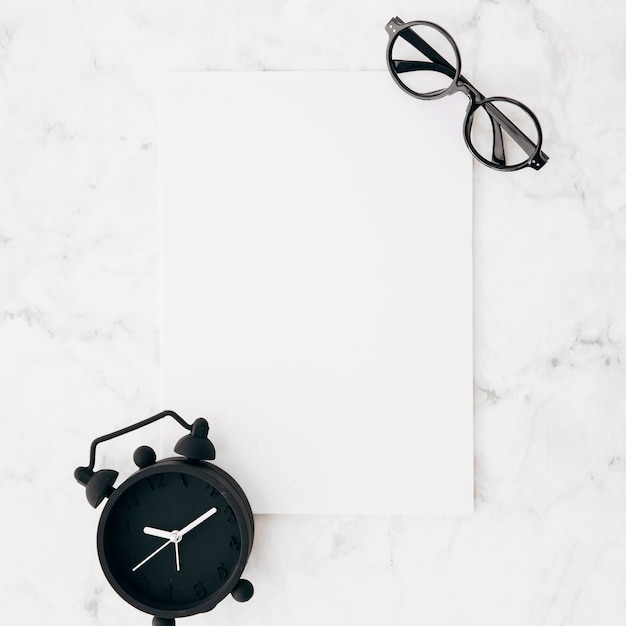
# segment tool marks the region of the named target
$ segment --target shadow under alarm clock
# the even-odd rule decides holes
[[[97,552],[105,576],[116,592],[132,606],[153,616],[152,626],[173,626],[176,618],[209,611],[230,594],[239,602],[248,601],[253,595],[253,585],[241,577],[252,547],[254,531],[253,513],[243,490],[229,474],[207,461],[215,459],[215,448],[208,438],[209,425],[205,419],[199,417],[191,426],[173,411],[164,411],[142,421],[94,440],[91,445],[89,466],[75,469],[75,479],[86,488],[87,501],[95,508],[108,498],[100,519],[97,532]],[[179,440],[173,451],[180,456],[157,460],[153,449],[145,445],[136,449],[132,458],[139,469],[115,489],[114,485],[119,473],[111,468],[93,472],[98,444],[146,426],[169,415],[190,432]]]

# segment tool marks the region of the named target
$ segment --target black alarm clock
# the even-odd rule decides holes
[[[77,481],[86,487],[87,500],[95,509],[107,497],[97,530],[97,551],[104,574],[115,591],[132,606],[153,616],[153,626],[173,626],[176,618],[209,611],[228,595],[241,602],[249,600],[253,594],[253,584],[241,578],[252,547],[254,531],[254,522],[251,507],[242,489],[230,475],[209,461],[215,459],[215,448],[208,438],[208,422],[200,417],[191,426],[172,411],[165,411],[138,423],[96,439],[91,443],[90,464],[86,467],[78,467],[74,474]],[[178,441],[173,451],[181,456],[157,460],[154,449],[141,445],[132,457],[139,469],[116,488],[117,470],[104,469],[94,472],[96,446],[100,443],[145,426],[169,415],[191,432]]]

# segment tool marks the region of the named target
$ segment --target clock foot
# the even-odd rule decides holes
[[[254,587],[250,581],[241,578],[232,591],[231,594],[236,601],[241,602],[245,602],[251,599],[253,595],[254,591]]]
[[[175,626],[175,620],[172,618],[166,618],[154,616],[152,622],[152,626]]]

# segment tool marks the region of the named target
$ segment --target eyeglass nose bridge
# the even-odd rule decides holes
[[[456,87],[455,92],[460,92],[467,96],[469,100],[469,104],[468,107],[473,107],[479,101],[484,99],[484,95],[480,92],[468,81],[461,75],[456,82]]]

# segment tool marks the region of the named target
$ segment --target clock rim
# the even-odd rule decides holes
[[[134,473],[115,489],[108,499],[99,521],[97,533],[97,551],[102,569],[109,583],[120,597],[129,604],[141,611],[159,617],[172,618],[189,616],[210,611],[233,590],[240,579],[247,562],[252,546],[254,531],[254,521],[251,507],[241,487],[230,475],[216,465],[207,462],[171,457],[159,461]],[[109,566],[105,540],[105,530],[109,519],[118,501],[132,485],[152,475],[169,472],[184,473],[194,476],[210,484],[217,489],[234,511],[241,537],[240,556],[236,566],[221,587],[202,602],[191,607],[185,608],[164,609],[144,603],[130,593],[127,586],[120,583]]]

